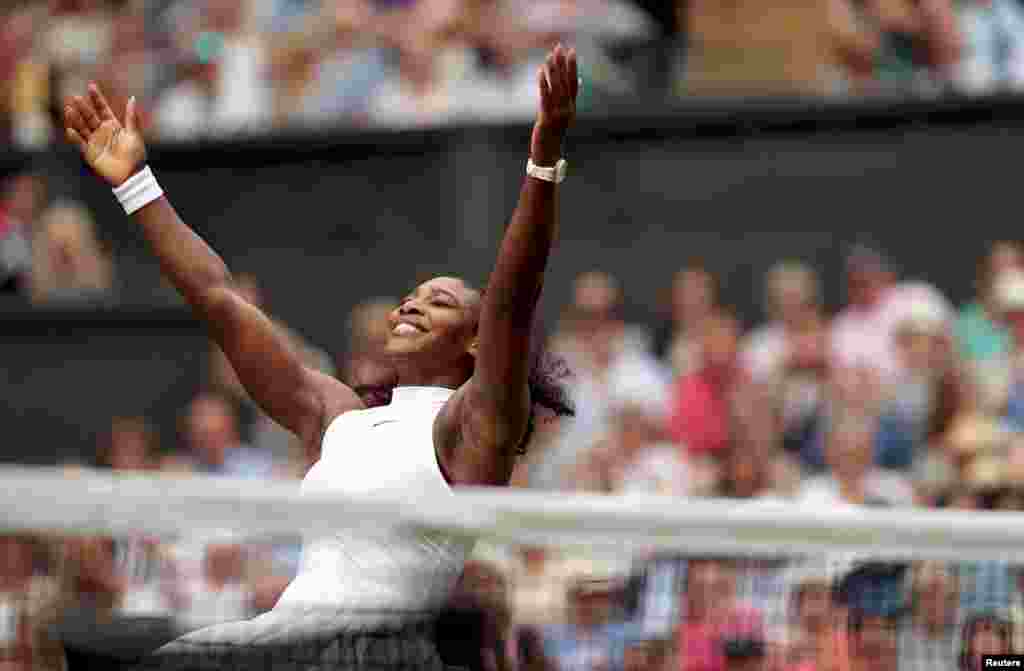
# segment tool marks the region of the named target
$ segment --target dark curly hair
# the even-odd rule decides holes
[[[517,454],[524,454],[535,429],[536,410],[541,408],[551,411],[557,416],[575,416],[575,407],[572,401],[567,387],[568,381],[572,376],[572,372],[564,358],[549,351],[545,346],[544,330],[540,321],[536,320],[531,333],[530,344],[531,348],[528,381],[528,385],[533,406],[529,418],[526,434],[517,450]],[[368,407],[374,407],[390,404],[394,384],[386,385],[368,385],[358,386],[354,389]],[[482,298],[487,289],[476,289]]]

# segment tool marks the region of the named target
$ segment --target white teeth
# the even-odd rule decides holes
[[[419,333],[419,329],[409,324],[405,323],[399,323],[393,330],[393,334],[398,335],[410,335]]]

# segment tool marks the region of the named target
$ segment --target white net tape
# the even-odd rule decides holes
[[[371,531],[380,527],[410,525],[508,544],[597,548],[619,551],[653,549],[752,556],[785,556],[842,552],[866,553],[878,559],[1024,560],[1024,514],[997,512],[978,513],[891,508],[823,509],[776,503],[553,494],[509,489],[461,488],[450,497],[393,499],[301,492],[296,484],[193,476],[187,478],[80,473],[71,478],[57,470],[8,468],[0,470],[0,526],[10,529],[57,530],[67,533],[146,533],[175,535],[200,531],[239,530],[252,537],[286,534],[319,535],[350,527]]]

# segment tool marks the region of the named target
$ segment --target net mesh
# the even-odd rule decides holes
[[[97,530],[108,525],[89,512],[90,530],[71,518],[30,529],[12,523],[11,500],[4,502],[8,530],[0,534],[0,669],[158,668],[163,669],[492,669],[728,671],[734,669],[809,671],[872,669],[974,669],[982,654],[1020,651],[1024,605],[1018,552],[950,558],[971,537],[965,525],[948,527],[946,552],[932,552],[924,541],[919,553],[878,545],[835,548],[817,537],[818,551],[793,550],[783,508],[775,510],[778,543],[725,552],[719,546],[743,530],[743,519],[720,515],[721,544],[685,542],[686,526],[680,526],[673,548],[651,542],[668,532],[636,529],[637,543],[596,542],[616,527],[610,509],[578,521],[596,541],[557,543],[559,507],[553,499],[547,530],[523,501],[515,503],[545,543],[517,541],[532,531],[524,526],[505,534],[499,526],[477,544],[444,602],[423,612],[337,608],[325,584],[323,602],[296,608],[273,607],[302,566],[302,535],[246,531],[244,514],[231,534],[206,528],[199,520],[218,517],[217,504],[193,498],[187,515],[196,522],[194,531],[167,532],[167,518],[133,532]],[[94,500],[123,501],[126,492],[90,487]],[[367,579],[386,572],[386,567],[366,564]],[[407,584],[437,579],[426,570]],[[691,520],[692,538],[710,538]],[[850,518],[850,530],[865,526],[859,516]],[[1012,514],[998,520],[1006,524],[1020,519]],[[618,502],[624,510],[644,507]]]

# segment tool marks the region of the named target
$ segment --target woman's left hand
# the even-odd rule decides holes
[[[553,50],[539,71],[540,107],[533,133],[531,148],[531,156],[536,165],[552,167],[561,157],[561,144],[568,129],[575,118],[579,80],[575,50],[571,49],[566,50],[559,44]]]

